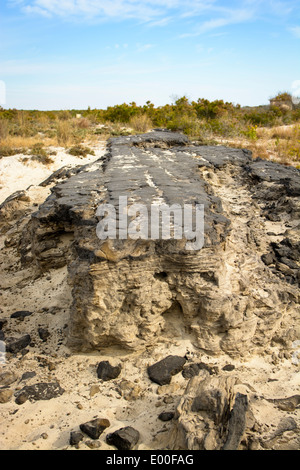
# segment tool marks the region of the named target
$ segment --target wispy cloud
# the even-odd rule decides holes
[[[153,48],[154,46],[155,48],[154,44],[137,44],[137,52],[144,52]]]
[[[293,27],[289,28],[289,29],[296,38],[300,38],[300,26],[297,26]]]
[[[52,18],[61,18],[65,20],[92,21],[105,21],[109,20],[120,21],[133,19],[153,27],[165,27],[177,21],[181,21],[181,37],[191,37],[214,31],[229,25],[240,24],[256,19],[268,18],[274,16],[285,18],[292,16],[299,7],[299,0],[241,0],[231,0],[225,3],[220,0],[5,0],[9,5],[29,15],[42,16]],[[295,36],[299,36],[299,26],[290,28]],[[183,28],[188,26],[189,30],[185,34]]]
[[[170,16],[168,16],[161,19],[159,19],[152,21],[148,22],[148,26],[155,27],[162,27],[166,26],[171,23],[174,19],[174,17]]]
[[[25,13],[54,17],[62,17],[71,19],[77,17],[83,19],[120,19],[118,20],[133,18],[148,22],[152,21],[153,26],[163,26],[169,23],[173,19],[173,14],[178,17],[183,17],[191,14],[195,15],[207,10],[217,1],[215,0],[6,0],[11,6],[18,7]]]
[[[153,65],[142,62],[137,65],[134,61],[121,61],[113,64],[105,62],[89,64],[89,62],[55,61],[39,61],[41,62],[22,60],[10,60],[6,61],[0,61],[0,66],[1,74],[5,79],[18,76],[38,76],[44,79],[50,78],[50,82],[54,76],[62,77],[62,75],[71,76],[74,81],[79,80],[87,75],[103,79],[103,77],[112,78],[129,76],[134,77],[138,75],[148,75],[152,73],[157,73],[164,72],[169,70],[169,64],[157,64],[154,68]],[[136,44],[137,52],[148,50],[153,45],[148,45]]]
[[[253,19],[255,16],[255,10],[251,9],[239,9],[235,10],[231,9],[225,9],[216,9],[222,11],[223,15],[221,17],[220,15],[205,21],[202,23],[198,24],[194,31],[180,35],[181,38],[188,37],[195,37],[205,33],[207,33],[226,26],[234,24],[238,24],[246,22]]]
[[[25,60],[8,60],[0,62],[1,75],[7,77],[19,75],[25,76],[26,75],[34,75],[38,74],[49,75],[56,74],[59,70],[60,73],[80,71],[80,64],[69,64],[61,62],[29,62]]]
[[[197,23],[189,32],[180,35],[181,38],[190,37],[194,37],[220,29],[230,25],[238,24],[242,24],[260,19],[273,17],[286,19],[299,9],[299,5],[298,0],[287,0],[283,2],[280,0],[242,0],[238,2],[233,1],[229,2],[224,7],[224,3],[218,2],[214,2],[207,11],[206,19],[202,21],[199,17]],[[291,29],[294,34],[298,36],[299,32],[299,27],[291,28]]]

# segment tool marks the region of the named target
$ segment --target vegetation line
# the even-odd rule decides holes
[[[184,96],[176,100],[173,104],[157,107],[148,100],[144,106],[139,106],[135,103],[123,104],[101,109],[46,111],[33,110],[29,111],[0,108],[0,158],[16,154],[25,154],[45,164],[51,163],[55,151],[51,147],[65,147],[70,152],[80,153],[84,156],[94,151],[87,147],[83,147],[82,144],[93,146],[100,140],[104,141],[113,136],[147,132],[153,128],[161,127],[170,130],[183,132],[202,145],[223,145],[248,148],[253,152],[253,156],[277,161],[284,164],[299,167],[300,161],[300,107],[293,104],[292,96],[288,93],[284,92],[271,99],[268,106],[244,107],[219,100],[211,101],[201,98],[196,101],[190,101]]]

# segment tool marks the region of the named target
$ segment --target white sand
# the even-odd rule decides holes
[[[45,165],[36,161],[25,161],[23,160],[30,157],[19,154],[9,157],[3,157],[0,161],[0,204],[9,196],[13,193],[20,190],[25,190],[32,185],[34,186],[39,184],[52,174],[54,172],[64,166],[69,165],[75,166],[79,165],[83,165],[94,161],[102,155],[105,147],[105,143],[92,147],[95,152],[95,156],[91,155],[87,155],[86,157],[76,157],[69,154],[62,148],[50,148],[58,153],[56,154],[58,155],[50,156],[55,162],[48,165]]]

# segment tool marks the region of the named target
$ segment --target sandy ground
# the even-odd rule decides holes
[[[209,357],[193,347],[191,337],[176,324],[171,335],[160,338],[160,342],[147,350],[131,353],[117,348],[113,348],[88,354],[71,354],[66,345],[67,328],[72,297],[65,267],[47,272],[37,278],[31,268],[22,269],[14,247],[4,246],[5,235],[0,237],[1,300],[0,319],[6,319],[5,335],[31,334],[32,343],[25,355],[2,354],[0,364],[0,374],[6,371],[15,372],[17,380],[8,386],[15,395],[22,387],[42,382],[58,382],[65,391],[61,396],[47,401],[27,402],[21,405],[16,405],[14,394],[7,403],[0,403],[0,450],[42,450],[75,449],[69,445],[70,431],[79,431],[79,425],[96,417],[107,418],[111,425],[100,437],[96,445],[100,445],[100,450],[112,450],[105,442],[106,434],[122,427],[130,425],[139,430],[141,436],[137,446],[139,450],[168,448],[174,422],[161,422],[157,416],[163,411],[174,411],[188,383],[181,374],[174,376],[170,385],[158,386],[150,381],[147,374],[147,366],[171,354],[184,355],[188,353],[195,362],[202,362],[222,368],[225,364],[234,364],[235,370],[223,373],[239,376],[241,390],[250,397],[255,417],[261,428],[263,438],[270,437],[283,417],[290,416],[300,425],[299,409],[289,412],[280,410],[266,399],[283,398],[299,393],[299,361],[297,357],[300,348],[295,344],[294,356],[287,359],[279,355],[277,348],[270,348],[262,355],[236,360],[227,356]],[[82,160],[67,155],[61,151],[54,165],[47,167],[35,163],[24,165],[20,156],[10,157],[0,160],[0,202],[16,190],[25,189],[32,185],[30,196],[33,204],[42,202],[50,189],[35,187],[58,168],[67,164],[80,164],[97,159],[97,156]],[[123,365],[120,376],[112,381],[102,382],[97,377],[96,371],[98,363],[104,360]],[[28,310],[34,313],[22,321],[9,318],[16,310]],[[50,337],[44,342],[39,338],[38,327],[49,329]],[[289,434],[285,433],[278,445],[289,449]],[[86,436],[79,448],[85,450],[91,447],[91,439]],[[35,372],[35,377],[24,380],[21,376],[26,372]],[[97,155],[103,154],[104,148],[99,146]]]
[[[45,165],[36,161],[25,161],[28,157],[21,154],[8,157],[3,157],[0,161],[0,204],[9,196],[13,193],[20,190],[25,190],[29,187],[38,185],[47,178],[55,171],[66,165],[73,165],[71,166],[83,165],[94,161],[102,155],[105,145],[104,143],[92,148],[94,149],[96,155],[88,155],[85,157],[76,157],[69,154],[62,148],[51,147],[51,150],[55,151],[58,153],[51,157],[55,162],[48,165]]]

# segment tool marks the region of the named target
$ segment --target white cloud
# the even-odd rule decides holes
[[[20,9],[27,14],[55,18],[59,17],[65,20],[92,21],[104,21],[111,20],[120,21],[128,19],[135,19],[152,27],[164,27],[178,20],[182,22],[182,26],[189,24],[189,30],[179,37],[191,37],[214,31],[232,24],[241,24],[254,19],[261,19],[272,16],[289,18],[299,7],[298,0],[246,0],[222,2],[221,0],[6,0],[12,7]],[[296,37],[300,37],[299,26],[289,28]]]
[[[31,14],[35,14],[46,17],[51,17],[51,16],[50,12],[38,6],[32,5],[34,6],[28,5],[26,6],[24,6],[23,10],[27,13]]]
[[[297,27],[292,27],[288,29],[293,33],[293,34],[296,38],[300,38],[300,26],[295,26]]]
[[[8,60],[0,62],[1,75],[8,77],[20,75],[28,75],[45,74],[49,75],[55,74],[59,71],[62,73],[72,71],[80,70],[80,65],[63,63],[59,62],[29,62],[25,60]]]
[[[177,16],[188,14],[189,12],[198,13],[205,10],[215,3],[216,0],[7,0],[12,6],[19,7],[26,13],[35,14],[46,16],[70,18],[79,17],[77,18],[120,19],[134,18],[144,21],[153,21],[153,26],[162,26],[169,23],[171,19],[170,12],[175,12]]]
[[[220,8],[221,9],[217,9],[223,12],[223,16],[216,17],[208,20],[197,26],[193,32],[188,33],[180,35],[181,38],[190,37],[195,37],[222,27],[234,24],[238,24],[246,22],[253,19],[255,16],[255,11],[250,9],[238,9],[236,10]]]
[[[144,52],[148,50],[153,48],[155,46],[152,44],[137,44],[137,52]]]
[[[171,16],[167,16],[169,17],[164,17],[164,18],[152,21],[149,24],[149,26],[156,27],[162,27],[167,25],[175,18]]]
[[[74,80],[78,79],[80,82],[83,78],[98,77],[107,77],[109,80],[127,76],[134,77],[138,75],[148,75],[152,73],[157,73],[168,71],[170,67],[166,64],[157,64],[154,68],[152,64],[141,62],[137,65],[134,61],[128,63],[128,60],[117,63],[110,63],[96,62],[91,65],[89,62],[84,62],[58,61],[54,62],[50,61],[31,62],[25,60],[16,60],[0,61],[0,65],[1,75],[8,80],[12,77],[21,76],[36,76],[43,81],[50,77],[50,82],[55,77],[70,77]],[[136,52],[142,52],[155,46],[150,44],[136,44]],[[116,44],[112,47],[116,48]]]

